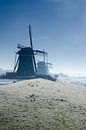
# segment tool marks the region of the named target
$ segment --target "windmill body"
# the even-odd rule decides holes
[[[25,47],[27,48],[22,48],[17,52],[18,56],[18,65],[17,72],[16,70],[17,76],[27,77],[34,76],[35,76],[35,68],[33,58],[34,53],[31,47]]]

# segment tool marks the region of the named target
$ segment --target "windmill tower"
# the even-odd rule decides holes
[[[25,47],[21,45],[19,46],[18,44],[17,48],[20,49],[16,54],[18,55],[18,59],[17,59],[14,69],[14,73],[16,70],[16,74],[19,78],[20,77],[24,78],[25,76],[25,78],[28,77],[36,76],[36,64],[35,60],[33,47],[32,42],[31,30],[31,26],[29,24],[29,29],[30,43],[30,47]]]
[[[30,78],[38,76],[37,75],[37,67],[35,57],[35,55],[40,54],[44,55],[43,56],[47,54],[45,51],[38,50],[34,50],[33,48],[32,39],[31,31],[31,27],[29,24],[29,31],[30,43],[30,47],[26,47],[21,45],[19,45],[16,47],[20,50],[16,53],[18,56],[18,57],[14,67],[14,72],[16,72],[16,77],[23,78]]]

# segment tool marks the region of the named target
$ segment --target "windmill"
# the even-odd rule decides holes
[[[29,31],[30,43],[30,47],[26,47],[19,44],[18,43],[17,48],[20,50],[16,53],[18,56],[18,57],[15,64],[14,68],[14,72],[16,72],[16,76],[20,78],[30,78],[38,76],[37,75],[37,66],[36,62],[35,55],[39,54],[43,54],[41,55],[46,56],[47,54],[47,52],[39,50],[34,50],[33,47],[32,38],[31,29],[31,25],[29,25]]]

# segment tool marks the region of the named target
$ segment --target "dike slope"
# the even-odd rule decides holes
[[[80,89],[66,81],[59,79],[55,82],[50,81],[43,79],[33,79],[35,80],[31,80],[19,81],[19,82],[3,86],[0,87],[0,130],[80,130],[86,130],[86,90],[82,89]]]

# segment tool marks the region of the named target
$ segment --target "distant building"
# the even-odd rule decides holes
[[[48,65],[47,63],[43,61],[39,61],[37,64],[37,75],[48,75],[49,74]]]

